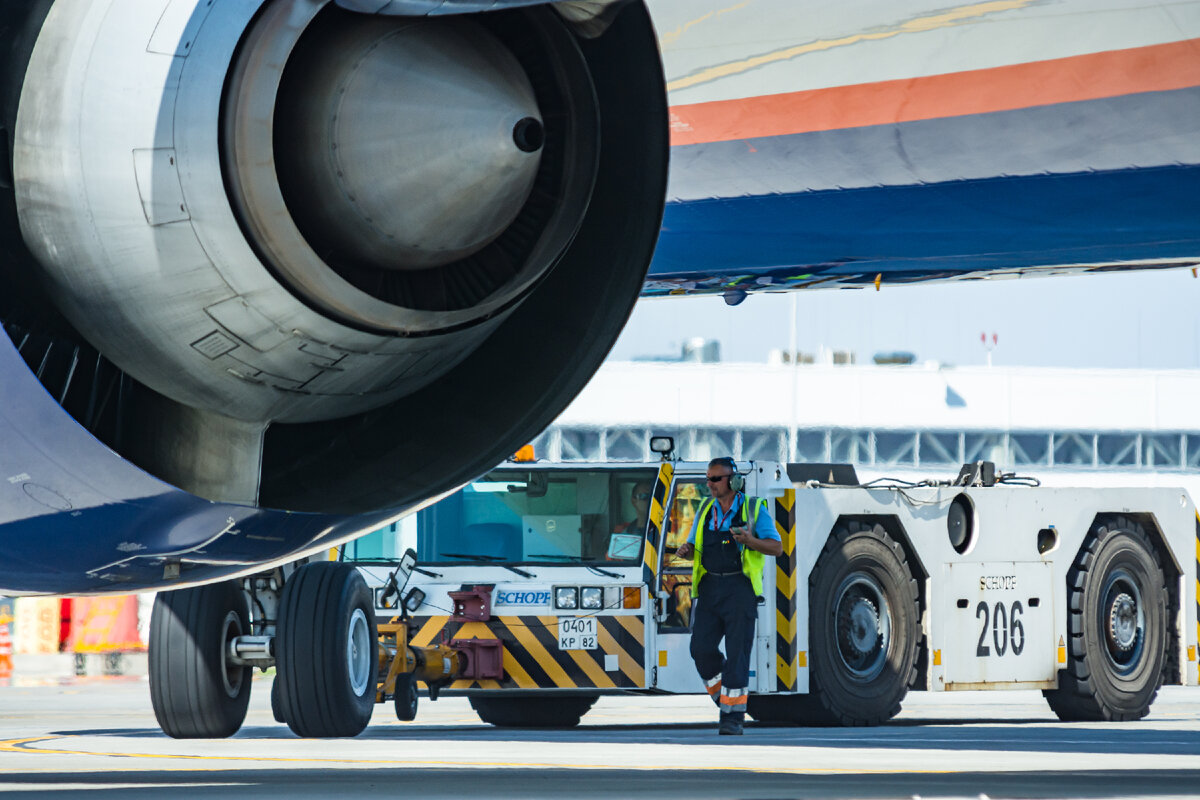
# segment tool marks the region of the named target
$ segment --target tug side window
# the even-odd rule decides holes
[[[692,601],[691,590],[692,577],[690,571],[685,574],[664,574],[662,582],[663,590],[667,593],[666,606],[667,617],[660,623],[660,630],[675,629],[682,631],[690,628],[691,610]]]
[[[692,559],[680,559],[676,554],[677,548],[687,541],[696,515],[705,496],[705,489],[700,481],[695,478],[677,481],[668,516],[666,527],[666,544],[664,558],[664,567],[668,569],[685,568],[690,574]]]
[[[687,541],[694,520],[705,494],[700,479],[689,478],[677,480],[667,517],[660,589],[666,593],[666,617],[660,624],[660,630],[686,631],[690,627],[691,605],[692,560],[679,558],[676,552],[678,547]]]

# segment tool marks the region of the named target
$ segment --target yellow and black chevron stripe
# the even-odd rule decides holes
[[[503,678],[499,680],[457,680],[446,689],[572,689],[577,688],[616,689],[645,688],[644,622],[641,616],[597,616],[598,650],[558,650],[558,616],[495,616],[486,622],[451,622],[449,616],[417,617],[417,631],[411,639],[412,646],[426,646],[443,640],[480,638],[499,639],[503,644]],[[615,656],[618,670],[605,671],[606,655]]]
[[[796,612],[797,608],[795,490],[789,488],[776,500],[774,517],[777,531],[782,541],[782,554],[776,558],[776,620],[777,690],[785,692],[796,691],[798,674],[797,629]]]
[[[666,508],[666,500],[673,476],[673,465],[669,462],[662,462],[652,494],[643,560],[643,582],[650,587],[655,587],[659,557],[659,549],[662,538],[661,534]]]

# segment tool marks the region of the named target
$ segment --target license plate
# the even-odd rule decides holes
[[[577,618],[559,618],[558,641],[560,650],[586,650],[598,648],[597,635],[597,622],[595,617],[579,617]]]

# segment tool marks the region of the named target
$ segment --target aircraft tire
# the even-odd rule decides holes
[[[416,683],[411,673],[403,673],[397,676],[393,700],[397,719],[401,721],[412,721],[416,719],[418,708],[418,693]]]
[[[282,681],[277,673],[272,683],[271,696],[271,703],[272,715],[276,722],[286,724],[286,720],[283,714],[281,706],[282,700]]]
[[[857,726],[882,724],[900,711],[901,702],[917,675],[917,658],[921,637],[917,583],[909,570],[903,548],[878,523],[838,522],[816,563],[810,582],[810,693],[795,705],[807,724]]]
[[[1042,692],[1053,710],[1062,721],[1129,721],[1146,716],[1162,682],[1169,649],[1167,594],[1161,564],[1141,524],[1119,515],[1096,521],[1068,574],[1068,625],[1067,666],[1059,672],[1059,688]]]
[[[251,633],[248,602],[239,581],[226,582],[157,594],[153,608],[148,657],[149,684],[154,713],[164,733],[174,738],[226,738],[237,732],[245,718],[250,697],[252,667],[235,665],[228,661],[228,643],[234,636]]]
[[[298,736],[315,738],[354,737],[363,731],[371,718],[377,690],[378,645],[372,595],[358,571],[348,563],[318,562],[303,566],[286,582],[281,599],[276,641],[277,681],[282,677],[279,710],[286,723]]]
[[[473,695],[469,697],[470,704],[482,721],[497,727],[536,728],[569,728],[577,726],[583,716],[598,699],[597,695],[538,697],[523,696],[519,697],[496,697]]]

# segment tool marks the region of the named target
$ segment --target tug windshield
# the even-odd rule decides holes
[[[417,525],[417,550],[422,563],[452,563],[457,562],[555,564],[585,563],[606,564],[637,563],[640,559],[656,472],[652,469],[602,470],[572,469],[541,470],[534,468],[499,468],[418,514]]]

